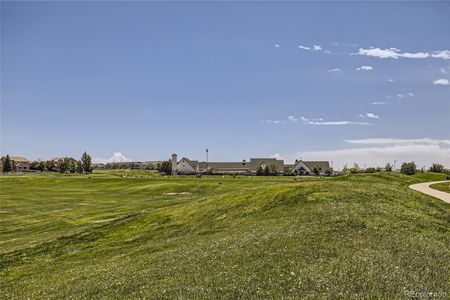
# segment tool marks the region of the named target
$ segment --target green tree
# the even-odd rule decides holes
[[[329,168],[328,167],[325,171],[325,173],[327,176],[331,176],[333,173],[333,169]]]
[[[58,163],[58,168],[60,173],[67,173],[69,169],[70,159],[66,157],[64,157],[60,159]]]
[[[435,163],[433,163],[429,170],[430,172],[443,173],[444,169],[443,165]]]
[[[82,166],[84,173],[91,173],[92,171],[92,164],[90,155],[88,155],[86,151],[85,151],[82,156],[81,159]]]
[[[415,163],[414,162],[406,163],[404,162],[401,166],[401,173],[405,174],[406,175],[412,175],[416,173],[417,172],[417,168]]]
[[[50,161],[46,161],[45,166],[48,171],[51,172],[58,171],[56,170],[57,166],[56,163],[52,160],[48,160]]]
[[[315,165],[313,168],[313,170],[312,170],[314,175],[318,176],[320,174],[320,170],[319,166]]]
[[[264,169],[264,174],[265,176],[270,175],[270,170],[269,166],[266,165]]]
[[[389,163],[388,162],[385,166],[386,173],[387,172],[392,172],[393,168],[393,166]]]
[[[375,173],[376,171],[376,169],[372,167],[368,167],[370,168],[366,168],[365,173]]]
[[[264,172],[263,168],[262,168],[260,165],[256,171],[256,175],[258,176],[262,176]]]
[[[172,163],[169,159],[168,161],[164,161],[160,164],[158,164],[158,171],[161,173],[165,173],[167,175],[171,175],[172,173]]]
[[[11,160],[10,159],[9,155],[6,155],[6,157],[2,158],[3,164],[2,170],[4,173],[8,173],[13,171],[13,165]]]
[[[76,164],[76,172],[79,173],[83,173],[83,166],[81,161],[77,161]]]
[[[44,161],[39,161],[38,170],[42,172],[47,170],[46,166],[46,162]]]

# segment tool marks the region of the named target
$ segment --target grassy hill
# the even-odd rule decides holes
[[[438,174],[420,174],[410,177],[397,174],[380,173],[325,179],[282,177],[253,177],[163,178],[149,172],[133,172],[115,171],[82,176],[38,175],[0,177],[1,190],[0,199],[0,260],[1,276],[0,297],[4,299],[37,298],[222,298],[403,298],[408,291],[434,293],[439,296],[450,295],[449,279],[450,259],[450,205],[409,189],[408,185],[417,182],[446,179]]]

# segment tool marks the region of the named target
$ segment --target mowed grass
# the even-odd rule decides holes
[[[450,182],[442,182],[444,183],[439,183],[431,185],[430,186],[431,188],[445,192],[450,193]]]
[[[184,298],[197,299],[238,298],[385,298],[405,298],[405,292],[432,293],[446,299],[450,293],[449,280],[450,258],[450,204],[408,189],[408,185],[417,182],[446,179],[442,175],[425,173],[410,177],[397,174],[378,173],[369,175],[357,175],[328,179],[281,177],[244,177],[164,178],[148,172],[104,172],[86,176],[33,175],[0,177],[1,249],[0,256],[1,276],[0,297],[4,299],[123,298]]]

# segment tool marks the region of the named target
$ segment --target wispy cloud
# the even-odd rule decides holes
[[[298,118],[293,116],[289,116],[288,119],[291,122],[295,123],[299,122],[303,124],[321,126],[332,126],[353,125],[371,125],[370,123],[366,122],[345,121],[326,121],[322,118],[309,118],[302,116]]]
[[[120,152],[114,152],[112,156],[109,158],[93,158],[93,162],[96,163],[102,163],[107,164],[105,163],[122,162],[128,162],[132,160],[128,158],[127,158]]]
[[[350,55],[360,55],[372,57],[383,58],[391,58],[396,59],[401,58],[422,59],[431,57],[436,58],[440,58],[445,60],[450,59],[450,50],[442,50],[430,52],[417,52],[413,53],[407,52],[402,52],[396,48],[389,48],[385,49],[377,48],[370,48],[368,49],[360,48],[357,53],[353,53]]]
[[[440,163],[447,167],[450,167],[450,140],[441,140],[428,138],[414,139],[378,138],[367,138],[369,139],[349,140],[344,140],[344,142],[352,146],[351,148],[311,151],[301,151],[291,154],[284,155],[279,153],[274,154],[277,158],[292,162],[296,159],[301,158],[305,160],[324,160],[333,161],[333,168],[340,169],[346,164],[350,166],[356,163],[362,166],[383,166],[388,162],[392,163],[397,160],[397,169],[402,162],[414,161],[419,168],[423,166],[427,167],[434,163]]]
[[[279,48],[280,46],[280,44],[274,44],[275,49],[276,48]]]
[[[285,122],[281,120],[272,120],[268,119],[270,120],[261,120],[261,122],[265,123],[276,124],[280,124]]]
[[[339,72],[342,70],[339,68],[335,68],[333,69],[329,69],[328,72]]]
[[[423,144],[436,145],[441,144],[450,145],[450,140],[446,139],[418,138],[420,139],[408,139],[388,138],[368,138],[364,139],[347,139],[343,141],[350,144],[374,145],[389,145],[394,144],[398,145],[413,144]]]
[[[394,82],[394,80],[392,79],[388,79],[389,82]]]
[[[319,51],[323,52],[327,54],[328,54],[332,53],[328,50],[324,49],[323,48],[321,45],[315,45],[309,46],[299,45],[298,48],[303,50],[310,51]]]
[[[438,85],[448,85],[450,84],[448,79],[438,79],[434,81],[433,84]]]
[[[440,68],[440,72],[443,74],[447,74],[448,73],[446,69],[444,68]]]
[[[373,70],[373,67],[371,66],[364,66],[366,65],[356,68],[356,70],[361,71],[361,70],[364,71],[369,71]]]
[[[382,101],[373,101],[372,104],[375,105],[383,105],[387,103],[388,102]]]
[[[358,115],[361,117],[365,118],[369,118],[378,119],[379,117],[380,116],[373,113],[369,112],[367,113]]]

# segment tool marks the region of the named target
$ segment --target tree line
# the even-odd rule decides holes
[[[349,168],[346,166],[344,167],[343,172],[345,174],[371,173],[380,172],[384,171],[387,172],[393,172],[393,167],[391,163],[387,163],[384,168],[378,167],[361,168],[355,163],[353,167]],[[413,175],[419,172],[426,172],[423,168],[419,170],[414,162],[405,162],[401,164],[400,173],[407,175]],[[426,171],[430,172],[441,173],[447,173],[442,164],[433,163],[431,167]]]
[[[56,161],[54,160],[49,160],[45,161],[41,160],[31,162],[29,168],[34,171],[47,172],[72,173],[91,173],[93,169],[91,156],[85,152],[84,152],[79,161],[69,157],[63,157]],[[14,161],[7,155],[1,158],[2,164],[2,172],[7,173],[12,172],[16,172],[16,165]]]

